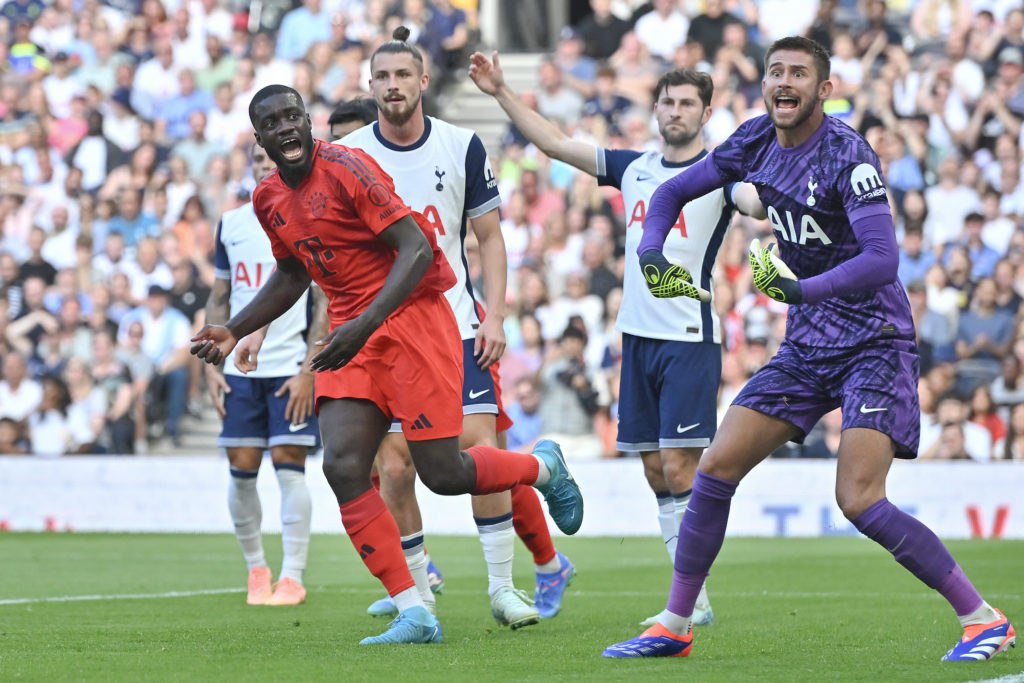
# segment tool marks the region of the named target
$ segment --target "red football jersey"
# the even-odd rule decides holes
[[[401,217],[412,215],[430,243],[433,251],[433,262],[414,291],[400,307],[429,292],[441,294],[456,283],[455,275],[438,245],[432,228],[422,215],[411,210],[395,192],[393,180],[364,151],[317,140],[314,148],[312,170],[301,185],[294,189],[285,184],[276,170],[259,184],[253,194],[254,209],[272,244],[274,256],[279,259],[297,258],[329,298],[328,314],[334,327],[358,316],[379,293],[396,258],[396,252],[377,235]]]

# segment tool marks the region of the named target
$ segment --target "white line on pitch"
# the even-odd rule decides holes
[[[0,599],[0,605],[9,605],[43,603],[54,603],[88,601],[136,599],[151,599],[185,597],[245,592],[244,588],[226,588],[224,589],[211,589],[191,591],[174,591],[162,593],[127,594],[63,596],[30,598]]]
[[[1024,683],[1024,671],[1016,674],[1011,674],[992,679],[981,679],[974,681],[970,681],[965,683]]]

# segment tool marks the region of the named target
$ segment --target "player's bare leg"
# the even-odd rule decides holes
[[[281,516],[283,555],[281,572],[274,587],[274,595],[264,604],[271,605],[295,605],[305,601],[306,591],[303,585],[303,575],[307,560],[310,538],[312,504],[305,474],[305,464],[308,447],[296,445],[280,445],[271,447],[271,457],[281,493]]]
[[[512,577],[515,537],[511,494],[508,490],[497,493],[472,497],[472,510],[482,546],[488,573],[488,594],[490,598],[492,614],[500,625],[508,625],[514,630],[540,621],[540,614],[526,593],[515,588]],[[497,443],[495,414],[486,413],[465,415],[463,432],[459,438],[460,448],[482,445],[495,447]]]
[[[370,572],[382,582],[399,610],[399,617],[384,634],[360,641],[364,644],[404,642],[440,642],[442,636],[439,623],[427,609],[415,586],[402,551],[398,527],[379,493],[371,484],[370,475],[375,455],[391,421],[373,402],[359,399],[327,399],[320,402],[319,415],[324,446],[323,469],[326,478],[339,504],[343,523],[352,543]]]
[[[852,428],[842,431],[839,449],[836,484],[836,500],[845,516],[865,535],[878,543],[892,554],[897,561],[926,585],[940,593],[952,606],[965,630],[964,637],[942,658],[951,661],[974,661],[989,658],[1015,644],[1015,633],[1009,621],[982,598],[938,537],[926,526],[891,503],[885,496],[885,480],[895,454],[895,446],[889,436],[873,429]]]
[[[704,447],[686,448],[663,448],[658,451],[641,452],[645,476],[658,501],[658,521],[670,560],[675,561],[678,533],[691,493],[694,478]],[[693,621],[694,625],[710,625],[714,623],[714,617],[707,594],[706,587],[702,587],[694,608]],[[658,614],[641,621],[641,626],[648,627],[657,622]]]
[[[247,603],[253,605],[265,604],[272,596],[272,573],[265,558],[261,535],[262,507],[257,490],[257,477],[264,451],[263,447],[228,447],[227,452],[230,469],[228,504],[237,539],[246,562],[248,575]]]

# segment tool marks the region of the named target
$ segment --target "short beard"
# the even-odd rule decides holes
[[[670,133],[666,127],[661,127],[659,131],[667,146],[682,147],[691,143],[700,133],[700,128],[692,132],[684,129],[678,133]]]
[[[413,116],[421,99],[420,95],[414,102],[411,102],[409,107],[402,111],[398,112],[379,107],[380,114],[386,119],[388,123],[397,128],[404,126]]]

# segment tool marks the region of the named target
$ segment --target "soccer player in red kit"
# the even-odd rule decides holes
[[[552,518],[565,534],[576,533],[582,521],[583,500],[556,443],[544,441],[529,455],[484,446],[459,451],[457,438],[462,428],[462,345],[456,321],[443,292],[455,282],[453,272],[437,246],[428,222],[396,196],[391,178],[364,152],[315,140],[301,97],[293,88],[273,84],[257,92],[248,108],[256,139],[279,168],[259,184],[253,194],[254,209],[273,246],[278,267],[250,304],[222,326],[206,326],[193,338],[192,353],[209,363],[220,363],[241,339],[285,312],[314,280],[327,295],[331,332],[318,343],[324,348],[310,361],[315,374],[316,403],[324,445],[323,470],[339,504],[345,529],[368,569],[381,580],[400,612],[382,635],[363,639],[362,644],[440,642],[443,636],[437,619],[426,609],[410,575],[401,546],[397,525],[369,478],[375,453],[393,418],[399,418],[421,481],[435,493],[446,495],[495,493],[522,483],[535,486],[546,498]]]

